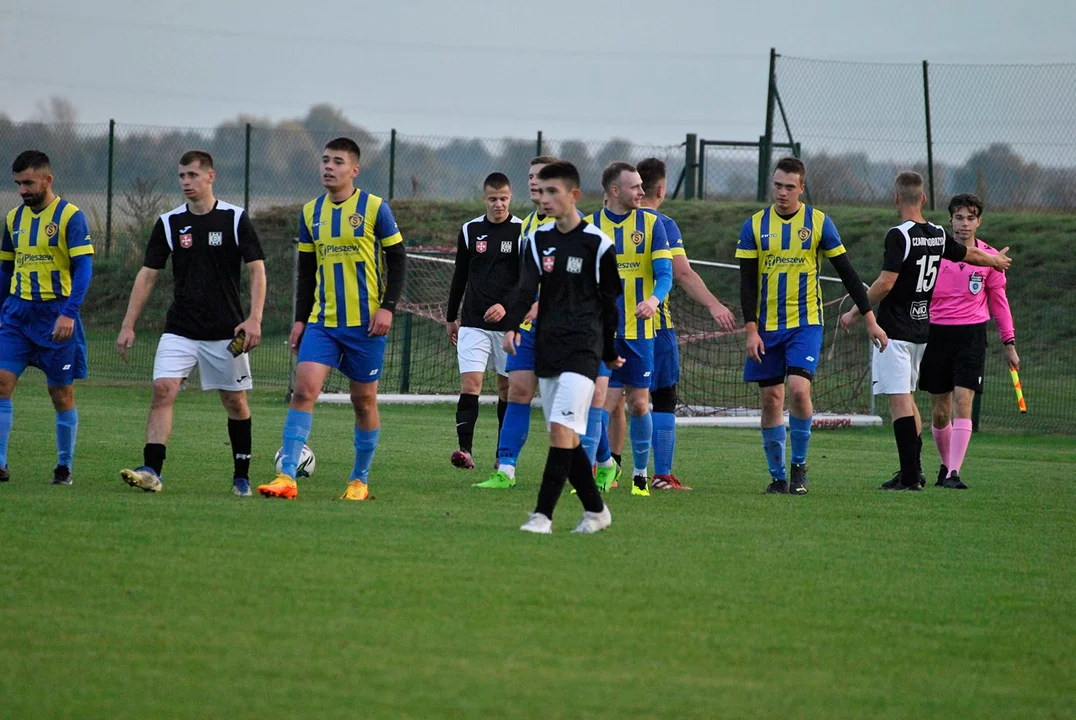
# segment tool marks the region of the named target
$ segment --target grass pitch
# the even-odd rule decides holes
[[[382,408],[383,432],[370,483],[376,501],[360,504],[336,502],[352,463],[350,408],[318,407],[311,439],[319,466],[295,502],[232,498],[226,420],[215,394],[181,393],[161,496],[134,491],[119,481],[119,468],[139,464],[149,389],[79,387],[81,424],[73,488],[47,485],[54,461],[53,415],[43,388],[27,381],[16,393],[10,483],[0,488],[0,717],[390,717],[394,718],[765,717],[1071,717],[1076,714],[1074,670],[1076,501],[1071,474],[1076,458],[1071,438],[976,435],[962,474],[972,489],[883,494],[875,489],[897,467],[893,438],[887,430],[815,432],[810,457],[811,494],[803,498],[761,495],[767,475],[757,431],[681,429],[676,471],[696,491],[633,499],[625,486],[608,496],[614,526],[595,537],[569,534],[581,511],[575,498],[563,496],[550,538],[517,531],[533,506],[546,448],[537,412],[514,491],[481,493],[468,486],[486,474],[460,472],[447,464],[454,440],[452,408]],[[255,483],[270,479],[285,410],[277,394],[253,395]],[[491,461],[496,415],[484,406],[475,447],[481,468]],[[928,436],[924,455],[930,476],[936,456]]]

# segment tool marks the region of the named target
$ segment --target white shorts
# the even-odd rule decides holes
[[[880,352],[877,347],[873,347],[872,362],[872,390],[874,395],[894,395],[914,393],[917,386],[920,364],[926,347],[926,343],[915,343],[899,340],[890,340],[884,352]]]
[[[539,378],[539,385],[547,431],[554,422],[569,428],[581,436],[586,433],[590,408],[596,383],[581,374],[567,372],[552,378]]]
[[[503,348],[504,331],[493,331],[469,327],[459,327],[457,339],[457,353],[460,373],[477,372],[485,372],[491,361],[498,375],[506,376],[506,353]]]
[[[230,340],[196,340],[165,332],[159,342],[154,363],[153,379],[186,378],[194,367],[198,366],[202,390],[242,391],[253,389],[248,353],[234,358],[228,349]]]

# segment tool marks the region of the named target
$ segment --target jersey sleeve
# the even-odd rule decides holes
[[[0,261],[15,261],[15,250],[8,224],[5,220],[3,231],[2,241],[0,241]]]
[[[668,237],[664,225],[661,221],[660,217],[655,214],[654,221],[651,232],[652,236],[650,255],[652,261],[662,259],[671,260],[671,255]]]
[[[735,258],[758,258],[759,254],[757,242],[753,229],[752,219],[748,218],[742,226],[738,241]]]
[[[238,246],[244,262],[248,263],[260,260],[264,260],[265,256],[261,246],[259,238],[248,213],[243,211],[239,219],[237,233]]]
[[[403,239],[390,208],[387,202],[382,202],[378,210],[374,228],[375,237],[380,241],[383,247],[388,247],[403,242]]]
[[[85,215],[81,210],[77,210],[67,221],[65,232],[65,238],[69,256],[74,257],[93,254],[93,249],[90,232]]]
[[[960,262],[964,260],[967,254],[967,247],[962,243],[955,241],[952,236],[946,233],[945,238],[945,243],[942,255],[943,258],[952,262]]]
[[[884,253],[882,270],[899,274],[907,253],[907,239],[903,233],[897,228],[891,228],[886,235],[884,246]]]
[[[164,268],[171,251],[166,239],[164,229],[163,220],[158,218],[151,233],[144,257],[143,264],[146,267],[159,270]]]
[[[686,256],[686,252],[683,241],[682,234],[678,226],[674,220],[665,216],[662,220],[667,238],[671,256]]]
[[[305,208],[300,214],[299,220],[298,251],[301,253],[315,253],[315,248],[314,241],[312,235],[310,226],[306,218]]]
[[[843,244],[838,231],[832,220],[828,216],[824,219],[822,227],[820,247],[823,255],[828,258],[832,258],[840,255],[846,253],[846,249]]]

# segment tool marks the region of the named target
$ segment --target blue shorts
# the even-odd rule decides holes
[[[352,381],[363,383],[374,382],[380,378],[388,336],[369,336],[366,326],[327,328],[320,324],[308,324],[301,342],[298,357],[298,362],[314,362],[337,369]]]
[[[87,377],[87,360],[85,336],[80,318],[76,316],[73,336],[64,342],[55,342],[51,337],[56,322],[66,301],[62,299],[47,301],[32,301],[10,296],[5,302],[0,313],[0,368],[20,376],[28,365],[36,366],[45,373],[48,384],[54,386],[71,386],[74,380]]]
[[[509,373],[515,371],[523,370],[533,372],[535,368],[535,331],[532,324],[531,329],[519,329],[518,333],[520,340],[514,355],[509,354],[506,359],[505,371]]]
[[[641,339],[629,340],[618,338],[615,341],[618,355],[626,360],[622,367],[613,370],[610,382],[610,387],[632,387],[649,388],[653,374],[654,364],[654,339]]]
[[[657,330],[655,339],[654,352],[654,371],[651,377],[650,389],[653,391],[658,389],[672,387],[678,384],[680,375],[680,359],[677,336],[673,328]]]
[[[821,352],[823,336],[823,327],[819,325],[809,325],[791,329],[760,332],[765,351],[760,364],[749,358],[745,362],[744,378],[745,382],[757,382],[783,379],[788,373],[789,368],[798,368],[808,371],[812,376],[815,372]]]

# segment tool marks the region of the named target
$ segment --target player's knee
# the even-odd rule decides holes
[[[244,391],[232,392],[227,392],[221,391],[221,397],[222,403],[231,419],[244,419],[249,417],[249,413],[246,394]]]
[[[675,413],[678,400],[677,395],[677,386],[671,386],[657,389],[652,392],[652,400],[654,412],[663,413]]]
[[[513,403],[528,404],[532,401],[534,394],[534,388],[529,383],[521,382],[513,382],[509,384],[508,395],[508,401]]]
[[[0,371],[0,399],[10,399],[13,393],[18,378],[12,373],[5,371]]]
[[[627,404],[629,413],[635,416],[641,416],[646,414],[649,410],[649,393],[633,393],[631,397],[627,400]]]
[[[173,404],[180,387],[179,383],[158,380],[154,382],[152,405],[154,408],[167,407]]]
[[[48,388],[49,395],[55,410],[61,412],[75,408],[73,386],[50,386]]]

